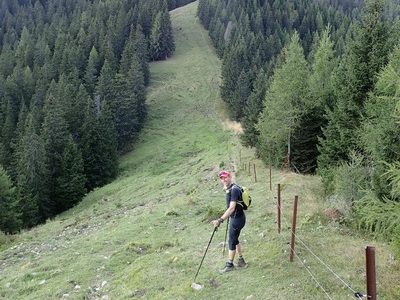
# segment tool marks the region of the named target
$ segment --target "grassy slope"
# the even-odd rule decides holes
[[[239,144],[233,131],[223,130],[223,106],[218,96],[220,62],[215,55],[207,35],[195,19],[196,2],[172,12],[177,48],[176,52],[170,60],[151,64],[152,82],[149,93],[149,118],[134,150],[121,160],[121,176],[112,183],[89,194],[79,205],[48,223],[21,234],[14,246],[0,252],[0,299],[98,299],[102,298],[115,299],[245,299],[252,294],[254,299],[322,299],[327,298],[299,262],[288,263],[288,248],[289,234],[286,229],[280,236],[276,233],[274,193],[269,191],[268,172],[249,150],[241,149],[241,161],[239,161]],[[319,213],[325,206],[319,199],[319,178],[278,172],[273,170],[273,184],[282,183],[284,218],[289,223],[293,195],[298,194],[300,201],[297,233],[314,251],[357,291],[365,292],[364,265],[364,246],[370,244],[377,245],[377,268],[379,299],[393,299],[400,296],[399,262],[389,260],[389,247],[375,241],[367,241],[350,233],[338,224],[322,222]],[[212,232],[209,220],[223,211],[224,197],[215,175],[222,165],[225,169],[236,170],[237,181],[251,188],[255,202],[248,214],[248,222],[241,239],[245,256],[250,264],[249,268],[220,276],[217,271],[224,263],[221,244],[224,238],[224,229],[216,233],[197,280],[206,288],[195,292],[190,286]],[[352,293],[313,259],[300,244],[297,249],[306,264],[334,299],[352,299]],[[258,182],[240,167],[244,163],[256,164]]]

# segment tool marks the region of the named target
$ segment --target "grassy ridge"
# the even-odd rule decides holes
[[[151,67],[152,83],[148,95],[149,117],[133,151],[125,156],[120,163],[121,176],[112,183],[89,194],[79,205],[53,220],[18,236],[14,245],[0,253],[0,299],[246,299],[322,299],[326,297],[299,262],[287,263],[289,234],[285,221],[281,236],[276,233],[274,197],[276,192],[269,190],[269,170],[265,169],[250,150],[240,148],[235,131],[235,125],[226,121],[218,94],[220,67],[221,63],[216,56],[207,35],[195,17],[197,2],[171,12],[177,47],[176,53],[168,61],[153,63]],[[284,218],[289,223],[293,195],[298,194],[300,201],[297,233],[327,263],[358,291],[365,292],[364,265],[364,245],[376,244],[379,299],[394,299],[400,296],[399,262],[388,260],[390,249],[383,244],[356,236],[336,223],[325,222],[320,213],[325,207],[320,198],[318,177],[302,176],[273,170],[273,184],[282,183]],[[223,229],[216,233],[197,280],[205,289],[193,291],[190,286],[212,232],[209,221],[223,212],[224,196],[215,175],[222,168],[236,171],[237,182],[250,187],[255,202],[248,214],[248,222],[240,240],[250,268],[222,275],[217,274],[227,258],[222,256]],[[350,299],[354,296],[323,268],[318,265],[301,245],[296,245],[299,255],[334,299]],[[256,164],[258,181],[240,167],[244,164]]]

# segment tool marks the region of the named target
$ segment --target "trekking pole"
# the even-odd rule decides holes
[[[201,267],[206,254],[213,238],[214,234],[217,230],[218,227],[215,227],[210,239],[207,247],[204,254],[199,266],[197,272],[195,276],[194,281],[195,283],[198,274]]]
[[[223,251],[223,258],[225,255],[225,249],[227,237],[228,230],[229,218],[227,219],[226,228],[225,237]]]

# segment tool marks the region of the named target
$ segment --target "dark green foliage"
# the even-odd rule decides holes
[[[39,223],[43,222],[50,217],[53,207],[49,200],[49,175],[48,166],[46,162],[45,148],[44,144],[35,127],[34,117],[31,113],[27,119],[25,132],[21,139],[20,145],[17,154],[18,160],[16,186],[16,194],[23,227],[32,227]]]
[[[338,11],[328,7],[326,1],[305,1],[301,0],[287,1],[277,1],[273,0],[244,2],[238,0],[224,1],[200,0],[197,13],[202,24],[208,30],[217,52],[223,58],[221,96],[229,105],[230,115],[236,120],[240,120],[245,115],[244,111],[251,93],[247,90],[252,91],[256,77],[262,67],[270,78],[277,57],[293,32],[297,30],[306,56],[311,51],[314,40],[314,32],[322,32],[329,23],[332,27],[332,40],[337,41],[344,38],[351,20],[342,10]],[[339,54],[343,52],[343,43],[336,43],[336,49]],[[246,84],[241,77],[241,85],[237,84],[241,74],[246,76]]]
[[[148,59],[164,59],[170,56],[174,50],[171,21],[168,11],[192,1],[187,0],[109,1],[70,0],[66,1],[7,1],[1,5],[0,48],[0,163],[13,181],[24,227],[30,227],[76,204],[85,193],[75,182],[86,182],[76,178],[87,177],[86,186],[89,190],[109,182],[117,174],[117,143],[126,150],[141,128],[146,116],[146,97],[145,88],[150,82]],[[150,40],[153,45],[163,45],[157,51],[157,57],[151,57]],[[79,155],[83,158],[84,173],[79,172]],[[87,107],[87,103],[92,103],[91,114]],[[152,36],[152,27],[159,33]],[[76,150],[76,162],[72,159]]]
[[[85,174],[87,179],[86,186],[88,191],[92,190],[109,182],[115,177],[117,170],[117,143],[114,125],[114,121],[110,110],[105,103],[102,104],[98,96],[95,101],[89,99],[85,112],[85,118],[82,130],[82,137],[80,141],[80,147],[82,154]]]
[[[383,237],[394,244],[397,249],[397,254],[400,255],[400,202],[389,200],[388,198],[378,199],[372,191],[356,202],[355,211],[357,218],[357,224],[360,229],[366,230],[374,235]]]
[[[267,88],[267,83],[268,79],[263,69],[257,77],[254,88],[245,107],[244,112],[244,116],[242,120],[242,125],[244,133],[241,137],[242,142],[244,146],[251,147],[256,147],[258,143],[258,139],[259,133],[256,128],[258,121],[259,116],[263,108],[263,101],[264,101]]]
[[[44,108],[44,118],[41,136],[43,140],[46,156],[46,162],[48,166],[49,178],[48,177],[49,191],[49,196],[51,203],[52,210],[51,213],[56,214],[62,211],[62,204],[58,202],[61,201],[58,194],[59,189],[57,183],[58,178],[61,176],[63,154],[67,145],[68,127],[64,117],[64,113],[62,109],[60,101],[55,98],[52,94],[48,94]]]
[[[388,38],[388,30],[387,25],[381,18],[383,7],[381,1],[372,1],[367,3],[366,12],[363,18],[363,22],[355,28],[355,40],[350,42],[350,50],[342,61],[340,67],[336,73],[336,102],[332,109],[327,112],[328,123],[323,132],[324,137],[320,141],[321,145],[319,149],[321,153],[320,157],[318,158],[319,168],[323,169],[332,167],[342,161],[348,160],[348,154],[351,150],[355,150],[359,149],[359,139],[356,134],[360,126],[361,121],[361,117],[364,112],[364,104],[376,81],[376,76],[380,69],[387,62],[388,47],[386,42]]]
[[[373,169],[372,176],[372,187],[378,197],[391,197],[387,188],[387,180],[383,175],[387,170],[387,165],[395,162],[400,159],[400,127],[397,118],[395,114],[398,103],[398,99],[397,95],[399,91],[398,83],[400,76],[400,48],[398,46],[390,56],[388,65],[379,73],[377,82],[374,91],[366,101],[365,106],[365,112],[360,133],[362,144],[362,148],[367,155],[368,160]]]
[[[300,135],[301,138],[302,129],[300,126],[307,115],[310,106],[309,102],[308,79],[308,68],[300,42],[298,34],[295,33],[287,47],[283,49],[283,63],[276,69],[265,97],[264,104],[264,108],[260,116],[260,120],[258,126],[260,133],[260,154],[262,159],[268,164],[270,160],[277,166],[282,166],[292,168],[293,164],[292,159],[293,139]]]
[[[170,20],[168,11],[164,10],[159,12],[156,16],[152,27],[150,39],[151,59],[154,60],[163,60],[168,58],[172,53],[175,49],[175,46],[172,34],[172,26]]]
[[[55,193],[57,196],[57,212],[61,212],[72,207],[80,201],[85,194],[86,190],[85,191],[86,178],[84,173],[84,169],[82,155],[76,144],[74,142],[71,135],[69,135],[62,157],[59,175],[56,180],[56,189]]]
[[[15,189],[10,178],[4,168],[0,164],[0,231],[7,233],[13,233],[18,231],[21,227],[18,210],[17,203],[15,196]]]
[[[84,78],[85,85],[86,89],[90,95],[92,95],[94,91],[94,89],[96,85],[97,79],[100,73],[100,59],[97,51],[95,47],[92,47],[92,49],[90,53],[88,61]]]

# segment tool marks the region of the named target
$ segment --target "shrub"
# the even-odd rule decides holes
[[[378,199],[372,191],[369,191],[359,200],[355,202],[355,211],[357,224],[360,229],[364,229],[376,236],[380,236],[393,243],[397,248],[399,255],[400,253],[400,203],[386,198]]]
[[[351,217],[352,209],[354,202],[360,199],[364,196],[366,188],[368,184],[369,176],[368,169],[363,164],[363,157],[353,152],[350,156],[351,158],[349,162],[345,162],[333,169],[325,172],[325,183],[331,185],[326,190],[328,193],[327,201],[330,207],[335,208],[346,218]]]

